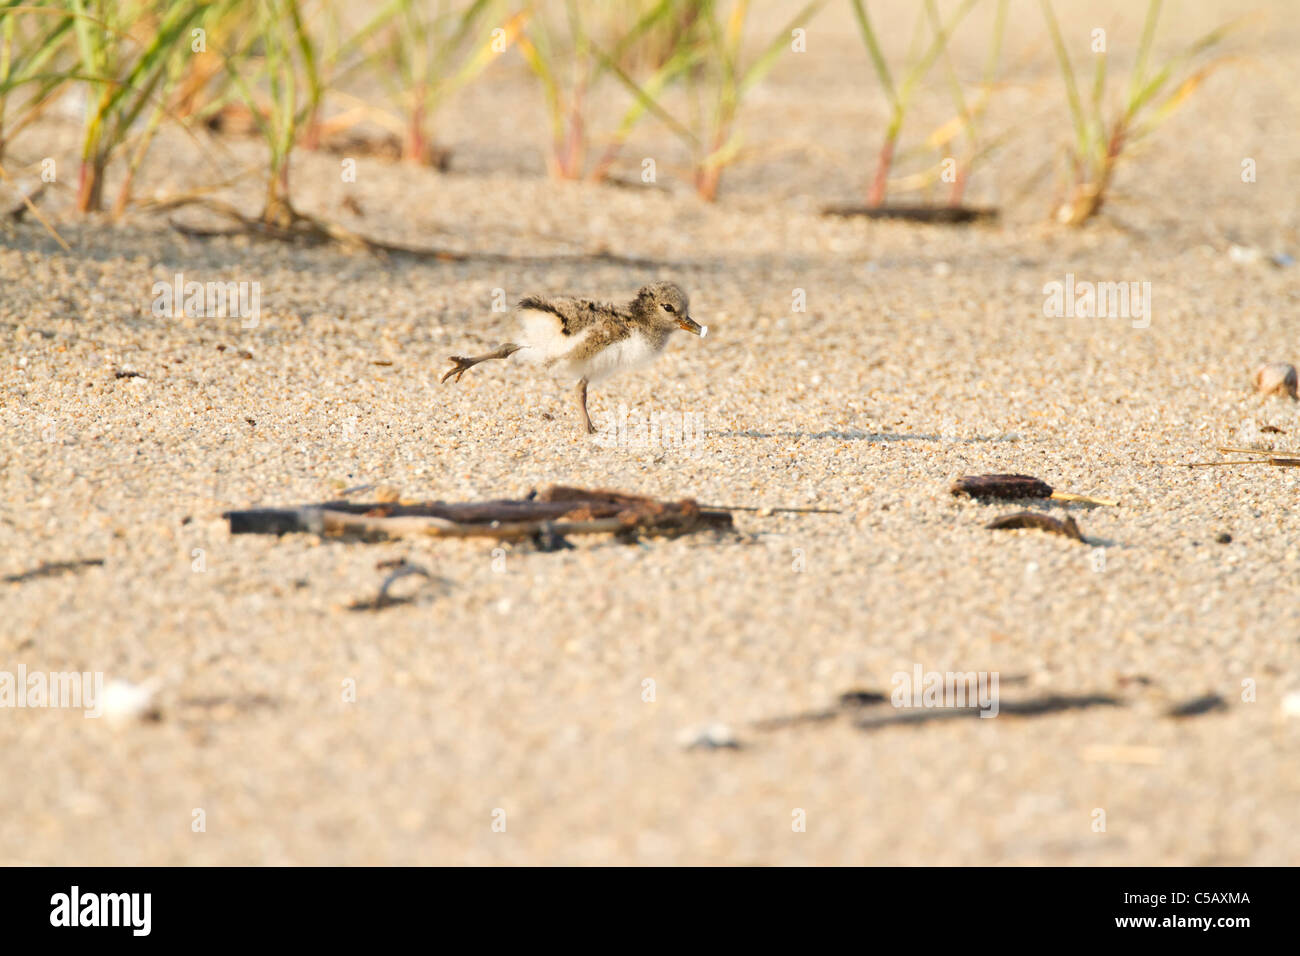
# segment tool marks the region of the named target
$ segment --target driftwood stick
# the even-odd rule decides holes
[[[557,520],[577,511],[590,512],[597,509],[581,508],[576,502],[500,501],[457,503],[431,502],[410,505],[337,501],[317,503],[293,508],[254,509],[226,512],[233,533],[261,533],[280,534],[297,532],[322,533],[320,514],[327,511],[337,515],[366,516],[376,520],[395,521],[402,518],[437,518],[454,525],[487,525],[495,522],[542,521]],[[599,516],[611,516],[625,509],[607,504]]]
[[[1233,453],[1259,455],[1271,457],[1294,458],[1300,458],[1300,451],[1284,451],[1256,448],[1222,447],[1218,447],[1216,450],[1221,453]]]
[[[832,514],[841,514],[843,510],[837,509],[806,507],[751,506],[717,505],[700,505],[701,508],[728,511],[762,512],[771,513]]]
[[[401,517],[379,518],[322,511],[323,533],[327,535],[353,535],[395,537],[422,535],[433,537],[487,537],[504,540],[526,539],[544,530],[550,530],[559,535],[603,533],[614,533],[635,528],[649,527],[619,518],[604,518],[585,521],[523,522],[481,524],[463,524],[436,517]]]
[[[725,529],[733,526],[730,511],[701,507],[690,499],[672,502],[602,490],[591,491],[554,485],[524,500],[499,500],[482,502],[360,503],[336,501],[279,509],[256,509],[225,512],[233,534],[256,533],[279,534],[301,532],[331,536],[398,537],[413,535],[440,537],[482,536],[499,539],[525,539],[542,533],[555,535],[628,532],[677,533],[708,528]]]
[[[1213,462],[1197,462],[1187,463],[1187,467],[1214,467],[1257,464],[1266,464],[1279,467],[1300,467],[1300,452],[1292,451],[1274,451],[1256,448],[1220,447],[1216,451],[1222,454],[1234,454],[1251,455],[1256,457],[1246,459],[1228,460]]]

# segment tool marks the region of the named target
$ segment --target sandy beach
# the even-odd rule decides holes
[[[1300,470],[1265,465],[1194,468],[1224,445],[1300,449],[1300,402],[1255,394],[1249,375],[1262,362],[1300,363],[1300,72],[1293,5],[1274,0],[1231,43],[1233,55],[1118,171],[1112,202],[1082,230],[1050,223],[1054,161],[1071,129],[1038,11],[1028,3],[1007,32],[1006,79],[983,123],[1005,142],[973,170],[967,201],[1001,208],[997,222],[956,228],[823,216],[824,204],[861,201],[887,113],[846,3],[809,23],[807,53],[788,55],[746,101],[742,121],[759,155],[726,171],[717,203],[701,202],[683,178],[686,154],[653,118],[638,127],[620,161],[621,186],[548,179],[540,98],[518,58],[507,59],[447,103],[439,136],[453,156],[449,173],[360,157],[355,182],[340,181],[340,156],[295,151],[293,197],[302,209],[390,241],[505,257],[448,261],[238,238],[185,237],[168,222],[222,225],[199,210],[131,211],[120,222],[74,216],[69,189],[51,189],[40,206],[72,248],[66,253],[32,217],[0,227],[0,577],[54,562],[103,562],[0,584],[0,671],[89,672],[152,690],[152,718],[88,719],[76,708],[0,708],[0,864],[830,864],[1295,864],[1300,851],[1300,643]],[[339,542],[312,535],[232,535],[222,512],[393,493],[406,500],[517,498],[554,483],[723,505],[836,509],[834,514],[735,512],[736,531],[623,543],[598,535],[551,553],[482,539]],[[443,386],[448,355],[480,353],[511,339],[512,315],[493,306],[532,292],[623,300],[654,279],[678,281],[709,336],[675,335],[657,364],[591,389],[595,438],[578,435],[569,382],[495,361]],[[141,170],[142,193],[173,193],[259,162],[258,141],[227,138],[209,149],[170,129]],[[998,674],[999,716],[901,720],[887,697],[916,671]],[[1102,318],[1047,314],[1045,286],[1070,281],[1150,283],[1150,314]],[[258,284],[257,319],[156,314],[156,284],[186,281]],[[980,503],[948,493],[960,474],[1034,474],[1059,489],[1118,501],[1116,508],[1055,501]],[[12,149],[25,164],[49,156],[74,175],[78,126],[55,111]],[[1167,13],[1158,47],[1169,54],[1240,11],[1225,0],[1203,0]],[[1066,30],[1137,30],[1141,11],[1103,4],[1058,4]],[[1086,540],[984,526],[1025,508],[1075,520]],[[938,71],[907,122],[917,137],[951,115]],[[401,559],[429,572],[393,585],[408,603],[357,612]],[[254,175],[221,194],[254,213],[262,195]],[[981,28],[952,54],[978,72]],[[711,724],[728,747],[687,746]],[[639,181],[642,158],[657,159],[658,182]],[[910,15],[882,27],[905,41]]]

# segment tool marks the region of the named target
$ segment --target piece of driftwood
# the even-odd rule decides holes
[[[864,708],[884,704],[890,702],[890,697],[887,693],[865,690],[850,690],[840,694],[835,704],[831,707],[762,719],[752,722],[756,730],[773,730],[799,724],[820,723],[834,719],[844,713],[858,713]]]
[[[985,526],[989,529],[1037,529],[1059,534],[1086,543],[1084,538],[1072,516],[1066,516],[1063,521],[1049,515],[1030,512],[1020,512],[1001,517]]]
[[[1095,694],[1070,695],[1050,694],[1045,696],[1018,700],[998,700],[998,716],[1034,717],[1090,708],[1123,706],[1123,701],[1109,695]],[[977,717],[984,712],[978,705],[963,707],[923,708],[902,708],[892,710],[866,711],[852,722],[859,730],[874,730],[900,725],[915,725],[941,720]]]
[[[674,535],[709,529],[726,530],[733,526],[729,511],[701,507],[690,498],[672,502],[606,490],[591,490],[553,485],[522,500],[506,499],[481,502],[361,503],[334,501],[289,508],[240,510],[225,512],[232,534],[307,532],[325,536],[382,539],[408,536],[461,537],[481,536],[505,540],[538,539],[549,551],[561,546],[564,535],[610,533],[625,536]]]
[[[780,513],[807,514],[838,514],[842,513],[841,509],[792,506],[788,507],[776,506],[756,506],[716,505],[710,504],[701,506],[702,508],[732,511],[739,511],[754,512],[764,516],[772,515]]]
[[[995,208],[956,206],[886,205],[878,206],[849,205],[830,205],[823,208],[823,214],[844,217],[863,217],[877,219],[890,219],[932,224],[962,225],[997,220],[1000,212]]]
[[[37,207],[36,202],[44,193],[46,186],[45,182],[23,186],[16,185],[0,165],[0,180],[12,186],[19,196],[19,204],[4,212],[4,217],[15,222],[20,221],[26,212],[30,211],[43,227],[65,252],[71,252],[71,247],[55,229],[48,219]]]
[[[891,697],[885,693],[863,692],[848,692],[841,695],[834,707],[757,720],[752,725],[756,731],[775,731],[794,726],[827,722],[843,715],[849,715],[852,725],[860,729],[872,730],[899,725],[914,725],[941,720],[969,718],[981,714],[985,709],[975,700],[962,706],[944,707],[891,707]],[[1041,716],[1098,706],[1123,706],[1123,701],[1110,695],[1092,694],[1073,695],[1051,694],[1045,696],[1008,700],[1000,697],[998,701],[998,716]]]
[[[964,494],[974,498],[1015,499],[1028,498],[1046,498],[1108,506],[1118,506],[1117,501],[1058,491],[1042,480],[1032,476],[1017,474],[989,474],[959,477],[949,489],[954,496]]]
[[[47,184],[43,182],[21,185],[15,184],[13,188],[17,194],[17,199],[7,208],[2,211],[3,217],[13,222],[20,222],[28,211],[33,208],[43,195]]]

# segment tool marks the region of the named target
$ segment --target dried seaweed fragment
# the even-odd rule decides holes
[[[998,530],[1007,529],[1036,529],[1058,534],[1086,543],[1086,541],[1072,516],[1067,516],[1062,520],[1045,514],[1032,512],[1019,512],[998,518],[989,524],[985,528]]]
[[[1053,493],[1052,486],[1032,476],[1016,474],[992,474],[959,477],[950,488],[953,495],[965,494],[975,498],[1015,499],[1020,498],[1050,498]]]
[[[1174,718],[1186,718],[1228,709],[1228,704],[1224,698],[1216,694],[1208,694],[1176,705],[1166,711],[1166,716]]]
[[[377,611],[397,605],[414,603],[415,596],[395,596],[390,593],[390,589],[395,582],[403,578],[413,576],[422,577],[427,582],[435,582],[434,577],[424,568],[418,565],[401,562],[383,581],[375,598],[370,600],[354,600],[345,607],[351,611]]]
[[[1117,501],[1058,491],[1042,480],[1032,476],[1019,474],[988,474],[959,477],[949,489],[954,496],[964,494],[974,498],[1009,499],[1036,498],[1048,498],[1065,501],[1073,501],[1117,507]]]
[[[889,696],[880,692],[856,689],[842,692],[837,699],[838,706],[845,709],[862,707],[885,703],[889,701]]]

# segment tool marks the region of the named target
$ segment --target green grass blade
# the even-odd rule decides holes
[[[773,68],[780,55],[785,51],[793,29],[802,24],[807,23],[824,4],[825,0],[812,0],[799,11],[774,38],[743,74],[738,85],[738,95],[743,96]]]
[[[854,13],[878,78],[892,107],[898,108],[899,100],[890,70],[881,50],[865,4],[865,0],[851,0]]]
[[[1079,94],[1074,72],[1050,0],[1039,0],[1046,21],[1062,75],[1075,131],[1077,145],[1080,153],[1086,153],[1089,139],[1087,115],[1084,110]]]

